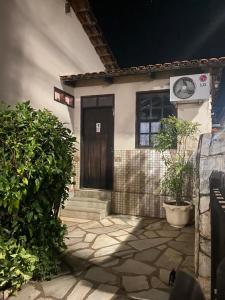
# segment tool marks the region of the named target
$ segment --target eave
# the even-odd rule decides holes
[[[72,7],[82,26],[90,40],[96,51],[106,70],[114,70],[119,68],[118,64],[110,48],[103,35],[103,33],[97,22],[97,21],[93,13],[88,0],[68,0]]]
[[[221,73],[222,69],[225,65],[225,57],[219,57],[221,58],[216,58],[193,60],[177,61],[169,63],[142,66],[120,69],[114,69],[103,72],[99,72],[71,75],[60,76],[61,81],[66,85],[75,86],[81,86],[98,85],[104,83],[110,84],[114,83],[119,80],[132,81],[138,81],[147,76],[149,79],[153,79],[160,74],[171,73],[179,75],[186,74],[200,72],[198,73],[209,72],[212,74],[214,78],[218,78]]]

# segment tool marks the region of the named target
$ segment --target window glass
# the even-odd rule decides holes
[[[82,97],[82,107],[113,107],[114,103],[114,99],[113,95],[99,95],[95,96],[86,96]]]
[[[140,125],[140,133],[149,133],[150,125],[149,127],[149,122],[141,122]]]
[[[149,99],[141,99],[140,102],[140,107],[139,105],[140,109],[140,119],[144,120],[149,118],[150,116],[150,106]]]
[[[151,133],[158,133],[159,132],[161,127],[161,123],[159,122],[151,122]]]
[[[167,117],[171,115],[176,115],[176,111],[174,106],[170,102],[169,91],[156,91],[154,92],[141,92],[137,93],[137,107],[136,105],[137,112],[136,141],[137,147],[154,147],[157,136],[161,128],[161,122],[160,122],[162,118]]]
[[[162,100],[159,96],[153,96],[151,102],[151,106],[153,107],[157,107],[161,108],[161,104]]]
[[[163,95],[162,100],[163,100],[163,104],[166,105],[172,106],[171,105],[169,95]]]
[[[98,106],[105,107],[103,106],[107,107],[105,106],[113,107],[113,96],[107,95],[102,95],[104,96],[99,96],[98,102]]]
[[[97,97],[95,96],[90,96],[89,98],[89,96],[84,98],[83,99],[82,103],[83,107],[96,107],[97,105]]]
[[[140,112],[140,119],[144,120],[148,120],[150,116],[150,110],[146,108],[147,109],[141,109]]]
[[[161,119],[162,115],[162,108],[157,108],[159,109],[152,109],[152,119],[159,120]]]
[[[149,134],[140,134],[140,145],[143,146],[149,146]]]
[[[152,134],[150,137],[150,143],[151,147],[154,147],[156,144],[157,134]]]

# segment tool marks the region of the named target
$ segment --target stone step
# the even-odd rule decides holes
[[[74,201],[74,202],[78,201],[85,202],[89,202],[104,203],[102,204],[106,203],[112,199],[102,199],[91,197],[82,197],[74,196],[70,198],[69,197],[69,201]]]
[[[76,218],[80,218],[94,220],[99,220],[108,216],[110,209],[111,196],[111,192],[102,190],[84,189],[76,190],[73,195],[69,197],[65,204],[65,209],[61,210],[60,217]]]
[[[93,208],[89,208],[87,209],[83,208],[79,209],[78,208],[74,210],[70,208],[71,209],[69,209],[66,208],[61,210],[60,215],[61,217],[74,218],[84,219],[93,220],[99,220],[106,217],[107,215],[106,210],[101,210]]]
[[[101,190],[91,189],[79,189],[81,190],[76,190],[74,193],[75,198],[83,198],[81,197],[90,198],[95,198],[101,200],[111,200],[111,196],[112,192],[110,191]]]
[[[74,207],[75,209],[79,207],[86,208],[91,207],[89,208],[107,209],[111,201],[99,200],[95,198],[79,198],[75,197],[71,199],[70,199],[66,202],[65,207],[69,209]]]

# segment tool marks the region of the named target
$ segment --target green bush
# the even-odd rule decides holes
[[[10,107],[0,109],[0,221],[1,225],[0,236],[6,240],[12,238],[19,243],[30,253],[38,257],[39,261],[33,272],[35,278],[48,278],[58,270],[59,259],[59,255],[65,248],[64,240],[65,228],[58,218],[59,207],[63,204],[68,195],[68,186],[71,182],[75,138],[72,135],[70,130],[66,128],[53,114],[46,110],[35,110],[31,108],[29,102],[17,104],[14,109]]]
[[[193,174],[193,165],[191,159],[192,152],[187,151],[187,146],[190,141],[194,139],[198,130],[199,124],[194,122],[178,119],[174,116],[169,116],[168,118],[164,118],[161,122],[162,128],[160,132],[157,137],[155,149],[160,152],[165,163],[166,169],[164,176],[161,182],[161,188],[162,192],[168,195],[173,197],[176,202],[176,205],[183,205],[185,198],[185,188]]]
[[[28,252],[20,245],[18,245],[16,240],[12,238],[12,239],[6,241],[0,236],[0,267],[1,265],[0,272],[0,290],[4,290],[10,288],[13,293],[16,290],[21,287],[21,285],[31,279],[38,260],[36,256],[32,255]]]

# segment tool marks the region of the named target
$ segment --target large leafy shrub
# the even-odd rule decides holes
[[[12,238],[8,240],[4,240],[1,236],[0,239],[0,267],[1,265],[0,272],[0,290],[4,290],[10,288],[12,292],[19,288],[24,283],[31,279],[33,275],[33,270],[34,272],[38,260],[36,256],[32,255],[27,251],[20,245],[18,245],[17,241]]]
[[[46,110],[35,110],[31,108],[29,102],[18,104],[13,110],[11,107],[1,108],[0,113],[0,219],[1,226],[0,231],[0,236],[4,239],[13,239],[18,247],[22,247],[31,254],[36,256],[39,260],[34,270],[34,278],[47,278],[58,270],[58,259],[60,252],[65,248],[64,239],[65,228],[57,217],[59,208],[64,202],[68,195],[68,186],[71,182],[72,162],[73,155],[75,150],[74,145],[75,139],[72,135],[70,130],[66,128],[53,114]]]
[[[191,159],[192,152],[187,151],[187,146],[195,137],[198,130],[199,124],[194,122],[178,119],[174,116],[169,116],[168,118],[164,118],[161,122],[162,128],[159,134],[158,134],[155,148],[160,152],[165,163],[166,169],[164,176],[162,180],[161,185],[162,192],[168,195],[173,197],[176,202],[176,205],[183,205],[185,198],[185,187],[193,174],[193,165]]]

